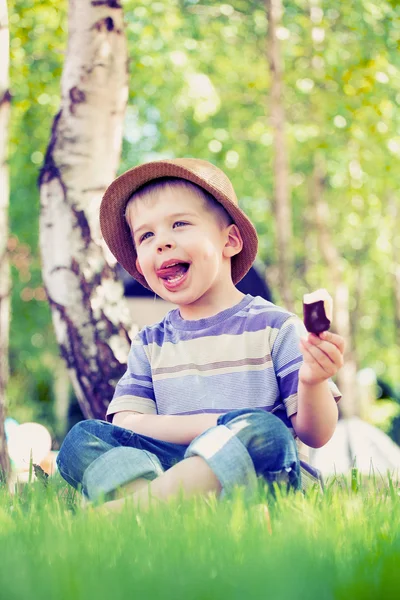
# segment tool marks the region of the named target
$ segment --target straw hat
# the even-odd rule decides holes
[[[256,257],[258,242],[256,231],[253,225],[238,205],[238,201],[232,185],[227,176],[218,168],[206,161],[192,158],[162,160],[143,164],[129,170],[117,178],[108,188],[103,197],[100,209],[100,225],[104,239],[112,253],[125,270],[144,286],[150,289],[145,279],[136,269],[136,261],[137,255],[134,247],[130,230],[125,218],[125,212],[126,206],[133,193],[140,187],[153,180],[164,177],[175,177],[185,179],[198,185],[214,196],[217,201],[221,203],[239,229],[243,239],[243,248],[241,252],[232,258],[232,279],[235,284],[239,282],[249,270]]]

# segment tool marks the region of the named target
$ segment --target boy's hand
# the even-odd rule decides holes
[[[321,383],[326,380],[335,375],[339,369],[343,366],[344,340],[341,336],[325,331],[318,336],[314,334],[308,334],[307,338],[301,338],[300,343],[300,349],[304,357],[304,361],[299,372],[299,380],[304,384],[313,385]]]

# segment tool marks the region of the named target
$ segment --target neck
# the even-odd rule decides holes
[[[183,319],[190,320],[196,320],[213,316],[238,304],[243,299],[244,294],[237,289],[231,281],[231,285],[219,294],[210,296],[206,295],[199,299],[193,304],[179,306],[180,315]]]

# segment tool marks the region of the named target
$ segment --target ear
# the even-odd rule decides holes
[[[143,276],[143,273],[141,269],[140,264],[138,259],[136,259],[136,268],[139,273]]]
[[[230,258],[240,253],[243,247],[243,242],[241,234],[237,225],[233,224],[229,225],[226,231],[227,239],[223,251],[223,257]]]

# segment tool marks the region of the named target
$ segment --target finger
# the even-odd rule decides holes
[[[328,341],[323,340],[319,337],[313,334],[308,337],[307,342],[314,347],[317,347],[328,356],[333,363],[339,368],[343,365],[343,354],[341,350],[334,344]]]
[[[303,353],[306,360],[310,363],[315,362],[320,367],[327,376],[332,376],[337,372],[337,367],[335,363],[331,360],[329,356],[322,351],[318,346],[312,345],[302,340],[302,345]]]
[[[345,345],[345,341],[343,337],[339,335],[333,333],[329,331],[325,331],[320,334],[320,339],[331,343],[335,345],[339,350],[342,354],[344,351]]]
[[[302,349],[304,361],[303,365],[307,367],[312,370],[314,377],[320,378],[327,379],[331,377],[331,372],[324,369],[315,359],[307,348],[303,347]]]

